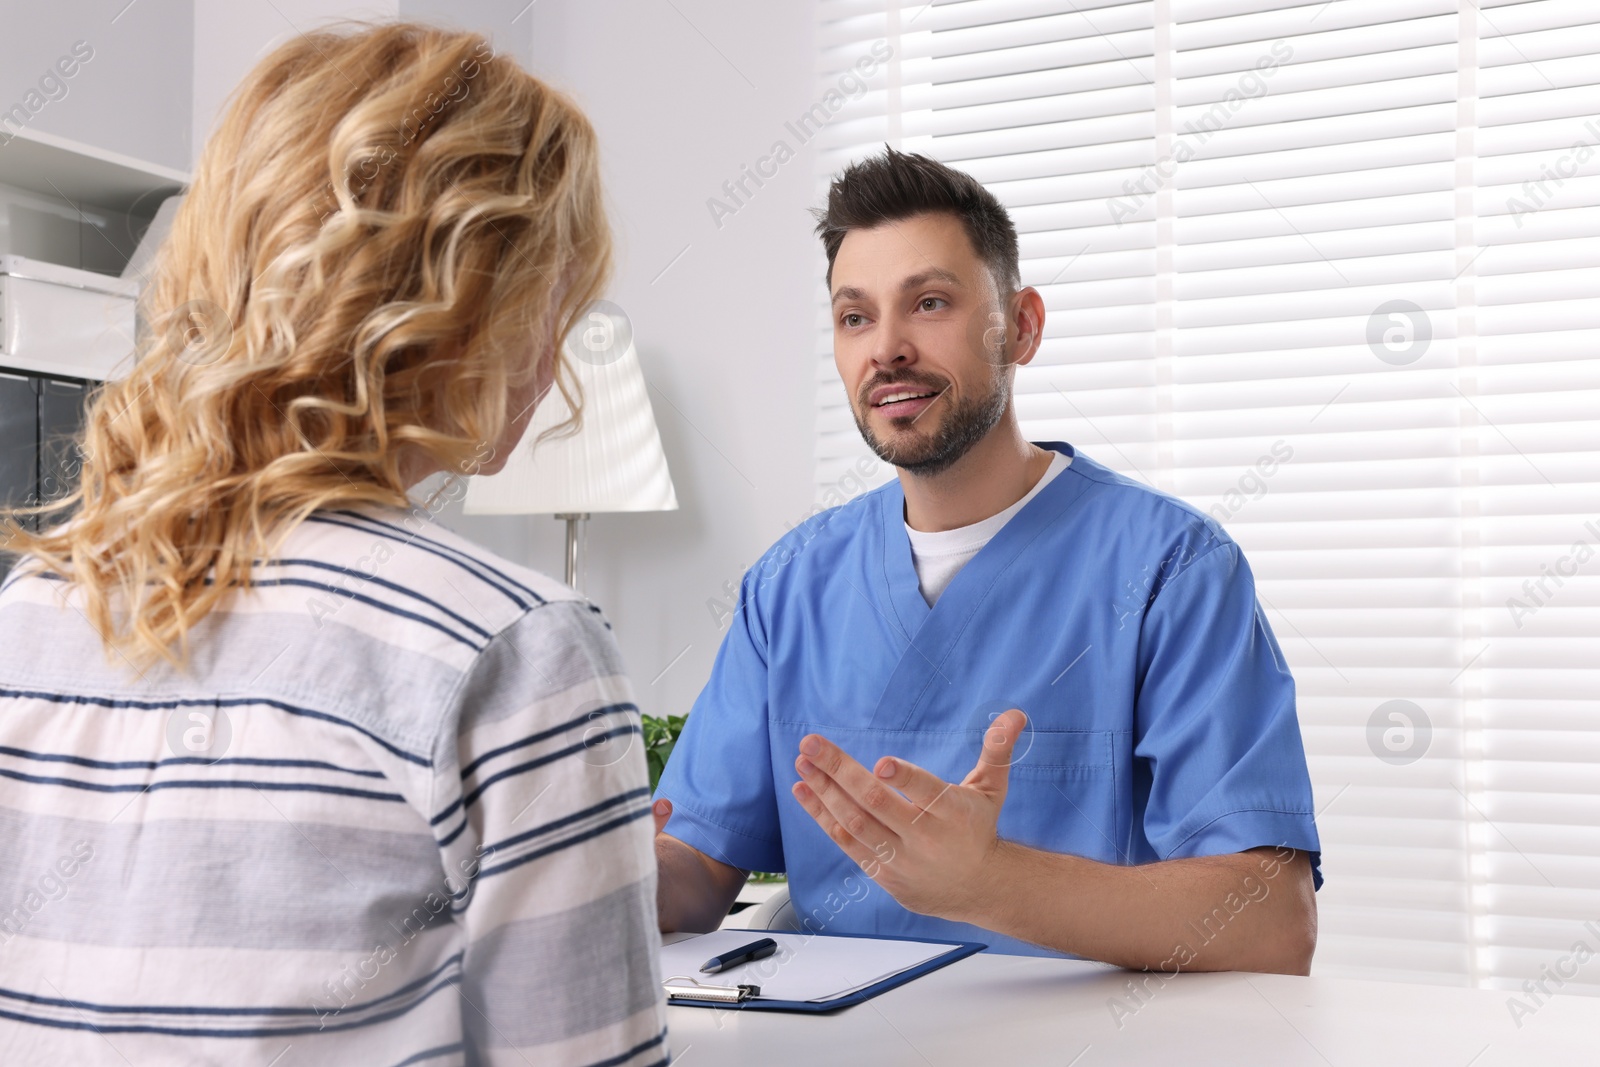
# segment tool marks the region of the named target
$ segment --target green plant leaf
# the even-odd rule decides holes
[[[642,734],[650,777],[650,785],[653,793],[658,787],[659,781],[686,721],[687,715],[669,715],[664,718],[641,714]]]

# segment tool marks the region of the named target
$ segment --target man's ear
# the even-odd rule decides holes
[[[1042,297],[1035,288],[1028,286],[1019,290],[1011,299],[1011,318],[1016,330],[1016,345],[1013,359],[1009,361],[1012,367],[1028,364],[1038,351],[1042,341],[1045,318],[1045,307]]]

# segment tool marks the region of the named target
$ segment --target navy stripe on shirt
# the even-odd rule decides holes
[[[418,534],[411,535],[447,553],[456,558],[495,576],[512,588],[529,597],[537,604],[543,605],[547,601],[536,592],[524,584],[512,578],[497,568],[473,555],[454,547]],[[373,516],[347,510],[340,510],[335,513],[354,519],[359,519],[397,533],[411,534],[403,528]]]
[[[460,773],[463,781],[487,761],[511,751],[538,743],[591,722],[597,717],[616,712],[638,712],[638,706],[630,702],[610,704],[564,723],[538,732],[518,741],[510,743],[486,752],[466,765]]]
[[[325,570],[354,578],[363,583],[368,583],[382,587],[412,598],[448,616],[453,620],[487,640],[493,636],[490,632],[429,597],[393,582],[365,572],[305,558],[287,558],[264,561],[271,566],[299,566]]]
[[[430,758],[401,749],[360,725],[327,713],[297,706],[273,699],[258,697],[223,698],[211,699],[183,698],[160,701],[112,698],[16,689],[0,687],[0,698],[35,699],[64,704],[88,704],[110,708],[132,708],[140,710],[167,710],[189,706],[212,707],[268,706],[286,713],[328,722],[357,731],[398,757],[426,768],[432,768],[433,764]]]
[[[624,1052],[617,1055],[603,1060],[590,1063],[585,1067],[614,1067],[627,1061],[652,1048],[663,1045],[667,1036],[667,1032],[664,1028],[653,1038],[643,1042]],[[668,1062],[664,1059],[656,1062]]]
[[[385,778],[384,772],[344,767],[318,760],[276,759],[245,757],[229,757],[210,760],[203,757],[176,757],[152,761],[108,761],[64,754],[40,753],[0,745],[0,754],[41,762],[57,762],[103,770],[127,770],[138,769],[153,770],[168,766],[189,765],[221,766],[231,765],[323,770],[371,778]]]
[[[607,797],[599,803],[540,825],[482,847],[482,854],[486,857],[533,839],[592,819],[596,816],[633,800],[650,795],[650,787],[646,785],[640,789],[631,789],[614,797]],[[463,901],[472,891],[472,880],[465,886],[449,895],[453,902]],[[589,837],[573,837],[568,843],[573,846]],[[482,868],[475,877],[482,877]],[[467,822],[462,822],[463,830]],[[460,907],[452,907],[458,912]],[[561,851],[557,848],[548,851]]]
[[[465,1050],[464,1044],[458,1043],[441,1046],[416,1053],[391,1066],[393,1067],[404,1067],[449,1054],[461,1052]]]
[[[106,1014],[182,1015],[195,1016],[273,1016],[294,1017],[329,1014],[315,1007],[259,1006],[139,1005],[118,1005],[51,997],[0,987],[0,999]],[[355,1012],[365,1011],[420,989],[463,961],[463,953],[458,951],[447,958],[433,970],[382,996],[350,1006],[344,1010]]]
[[[648,805],[635,812],[626,814],[581,833],[540,848],[499,865],[480,870],[478,878],[485,878],[508,871],[543,857],[589,840],[651,815],[652,810]]]
[[[651,795],[648,786],[619,794],[586,808],[485,846],[483,850],[486,855],[581,822],[619,805]]]
[[[306,518],[305,522],[342,527],[373,536],[382,537],[403,545],[411,545],[448,562],[471,576],[477,581],[496,590],[522,610],[528,610],[536,603],[544,603],[543,599],[534,594],[532,602],[520,596],[514,591],[488,577],[467,563],[447,553],[445,547],[425,538],[397,528],[379,529],[323,514],[313,514]],[[396,531],[404,536],[398,536],[390,530]],[[338,515],[352,515],[341,511]]]
[[[440,991],[460,984],[462,976],[453,973],[425,992],[412,1003],[363,1019],[334,1023],[320,1022],[269,1027],[233,1028],[189,1026],[185,1027],[130,1023],[77,1021],[21,1013],[0,1008],[0,1017],[57,1029],[88,1030],[97,1033],[144,1033],[178,1037],[248,1038],[291,1036],[352,1030],[375,1025],[407,1014]]]
[[[254,579],[251,585],[261,587],[284,586],[296,586],[319,590],[362,603],[387,613],[426,625],[442,633],[476,652],[481,651],[484,646],[467,637],[462,636],[443,624],[425,616],[378,600],[366,595],[323,583],[301,578],[278,578],[274,579]]]
[[[0,1009],[0,1017],[64,1029],[87,1029],[99,1032],[134,1032],[184,1036],[245,1037],[278,1036],[353,1029],[380,1023],[407,1013],[440,990],[460,983],[461,952],[455,953],[433,971],[379,998],[341,1008],[295,1007],[234,1007],[191,1005],[112,1005],[50,997],[0,987],[0,999],[47,1008],[59,1008],[100,1017],[97,1021],[74,1022],[49,1016]],[[165,1017],[253,1020],[283,1019],[283,1025],[232,1029],[159,1025],[153,1020]],[[118,1023],[106,1016],[138,1016],[150,1021]],[[384,1011],[373,1010],[390,1002],[400,1006]],[[330,1025],[329,1016],[353,1016]]]
[[[489,786],[498,782],[591,749],[595,739],[587,738],[585,740],[556,751],[496,773],[486,778],[473,790],[454,801],[430,820],[430,825],[436,826],[457,811],[472,806]],[[612,738],[642,733],[640,725],[630,723],[604,732],[597,739],[602,742]]]
[[[102,793],[153,792],[171,789],[254,789],[281,792],[310,792],[392,802],[404,802],[404,797],[399,794],[312,783],[294,783],[240,780],[167,780],[142,784],[134,783],[115,784],[92,782],[69,778],[34,775],[0,768],[0,777],[31,784],[51,785]]]

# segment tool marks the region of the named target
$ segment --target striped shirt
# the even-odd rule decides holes
[[[494,557],[414,511],[367,507],[313,514],[255,574],[254,588],[233,596],[192,630],[187,671],[108,657],[67,584],[21,563],[0,592],[0,1064],[180,1063],[410,1065],[533,1063],[641,1067],[669,1061],[660,976],[650,801],[639,719],[609,626],[594,606],[557,582]]]

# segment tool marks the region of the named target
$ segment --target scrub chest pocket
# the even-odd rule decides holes
[[[1127,783],[1117,780],[1115,752],[1116,733],[1106,730],[1053,730],[1028,728],[1018,741],[1009,770],[1008,790],[997,830],[1002,838],[1043,850],[1069,853],[1109,863],[1122,862],[1115,842],[1125,840],[1127,807],[1120,794]]]

